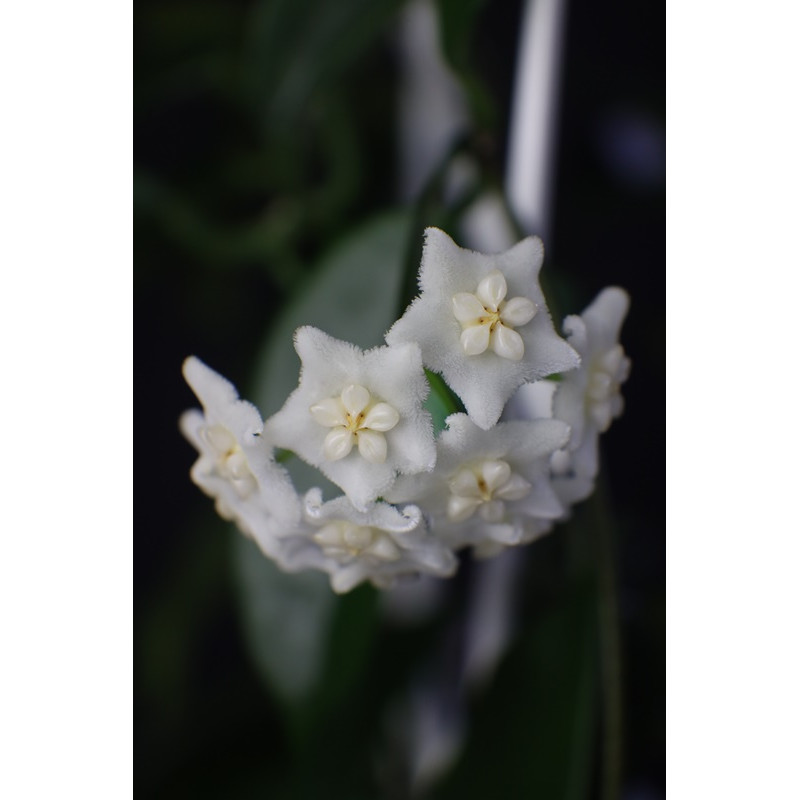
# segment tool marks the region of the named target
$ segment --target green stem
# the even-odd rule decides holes
[[[295,452],[285,449],[279,448],[275,450],[275,458],[274,460],[278,463],[285,463],[294,457],[295,457]]]
[[[454,413],[466,413],[466,410],[462,402],[440,375],[425,368],[426,377],[433,393],[435,393],[446,410],[448,415]]]
[[[607,506],[607,496],[600,475],[593,498],[597,521],[596,534],[597,549],[598,609],[599,639],[603,704],[603,756],[601,800],[619,800],[621,786],[623,743],[623,704],[621,642],[619,614],[618,581],[615,560],[613,533]]]

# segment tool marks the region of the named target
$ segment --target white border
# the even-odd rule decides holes
[[[790,4],[715,3],[667,4],[668,78],[668,250],[668,481],[667,748],[668,782],[672,797],[798,797],[800,776],[795,765],[800,694],[798,640],[798,499],[796,362],[800,259],[796,241],[799,215],[800,149],[798,10]]]
[[[9,6],[4,12],[0,46],[0,96],[4,97],[0,155],[2,310],[0,314],[3,378],[2,390],[4,507],[0,586],[0,625],[3,655],[0,670],[0,733],[3,743],[0,796],[114,798],[132,795],[132,213],[132,26],[129,6],[96,2],[79,5],[50,2]]]

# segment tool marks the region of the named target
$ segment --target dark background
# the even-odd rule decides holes
[[[397,207],[395,96],[398,69],[390,37],[401,2],[282,3],[140,0],[135,7],[135,107],[134,198],[136,333],[135,755],[137,788],[145,797],[402,797],[401,781],[379,780],[370,752],[379,708],[387,696],[382,686],[401,683],[440,630],[434,626],[413,633],[376,629],[366,673],[299,747],[285,708],[257,672],[242,634],[228,529],[187,476],[194,454],[176,430],[180,412],[196,403],[179,375],[182,359],[193,352],[224,373],[246,395],[250,370],[274,314],[313,272],[315,262],[348,231],[377,211]],[[557,265],[569,281],[558,289],[570,312],[582,309],[604,285],[626,286],[633,302],[621,339],[634,364],[624,391],[627,411],[603,440],[607,496],[615,522],[613,537],[621,624],[624,713],[623,795],[634,799],[664,796],[664,410],[664,45],[662,9],[650,3],[569,3],[559,131],[554,226],[545,269]],[[472,136],[489,172],[501,173],[521,3],[463,3],[458,15],[443,1],[453,39],[452,55],[463,81],[476,83]],[[431,795],[518,796],[559,797],[555,784],[531,775],[536,758],[502,761],[518,743],[535,744],[510,709],[532,679],[522,633],[487,693],[473,701],[471,752],[482,754],[486,788],[460,764]],[[521,603],[535,615],[540,604],[569,609],[572,583],[554,581],[527,591]],[[589,748],[588,795],[600,797],[605,728],[598,711]],[[538,544],[543,564],[562,564],[565,536],[558,531]],[[445,613],[454,613],[468,566]],[[309,775],[325,774],[324,794]]]

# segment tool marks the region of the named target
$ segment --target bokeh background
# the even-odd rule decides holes
[[[136,331],[135,760],[137,790],[145,797],[296,798],[510,797],[569,798],[622,796],[635,800],[664,797],[664,363],[665,157],[663,13],[661,7],[624,0],[602,3],[574,0],[567,7],[545,274],[559,313],[579,313],[604,285],[626,286],[633,304],[621,338],[634,366],[624,391],[628,410],[603,439],[604,477],[596,498],[507,568],[514,590],[482,624],[506,633],[494,658],[473,681],[467,662],[476,618],[496,592],[485,568],[466,559],[456,580],[426,590],[418,605],[389,601],[367,586],[321,606],[313,620],[292,605],[292,585],[273,583],[273,595],[259,595],[252,582],[273,577],[247,566],[251,555],[187,476],[195,454],[178,433],[177,418],[196,401],[180,377],[181,360],[193,352],[234,382],[246,398],[264,398],[265,367],[276,337],[343,257],[393,246],[409,264],[417,255],[425,225],[437,224],[454,233],[470,193],[502,186],[522,2],[440,1],[430,5],[438,26],[437,47],[461,92],[456,109],[458,154],[478,166],[471,190],[454,200],[445,180],[416,173],[404,148],[409,111],[404,98],[415,34],[408,3],[397,0],[261,0],[139,0],[135,6],[135,111],[134,198]],[[279,618],[254,615],[254,604],[278,602],[286,594]],[[373,281],[390,283],[391,267],[376,256]],[[436,124],[441,107],[417,115]],[[445,151],[433,167],[453,167]],[[292,687],[291,671],[308,677]]]

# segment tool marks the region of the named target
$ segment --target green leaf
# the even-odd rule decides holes
[[[459,77],[468,97],[475,121],[481,126],[492,128],[496,120],[496,112],[489,93],[483,81],[479,76],[472,56],[474,32],[479,21],[479,15],[485,5],[485,0],[436,0],[439,16],[440,39],[443,53],[446,58]]]
[[[319,681],[327,642],[327,634],[334,613],[334,598],[326,574],[315,572],[285,574],[265,557],[251,540],[238,535],[233,537],[235,564],[242,603],[244,630],[255,664],[279,698],[291,705],[301,703]]]
[[[272,134],[297,136],[296,127],[316,98],[324,98],[326,94],[369,47],[377,42],[390,25],[403,0],[338,0],[334,3],[323,0],[262,0],[254,5],[248,24],[242,75],[246,91],[261,107],[264,126]]]

